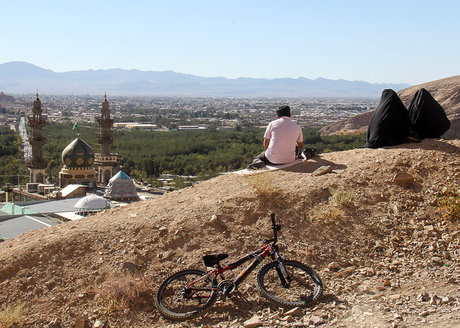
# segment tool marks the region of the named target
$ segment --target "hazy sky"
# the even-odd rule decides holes
[[[223,76],[229,78],[245,77],[264,78],[293,77],[340,79],[416,84],[460,74],[460,1],[456,0],[315,0],[211,0],[118,1],[90,0],[69,1],[55,0],[28,1],[16,0],[2,2],[0,23],[1,37],[0,63],[12,61],[24,61],[58,72],[77,70],[120,68],[159,71],[168,70],[208,77]]]

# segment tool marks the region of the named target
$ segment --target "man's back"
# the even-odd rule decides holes
[[[264,138],[270,139],[268,148],[265,152],[265,156],[271,163],[278,164],[290,163],[295,160],[295,150],[297,142],[302,142],[303,138],[301,128],[296,124],[287,116],[283,116],[278,119],[271,122],[270,123],[265,131]]]

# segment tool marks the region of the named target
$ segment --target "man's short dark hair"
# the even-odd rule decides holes
[[[290,117],[291,116],[290,107],[286,105],[282,105],[284,106],[279,106],[277,110],[277,116],[279,117],[286,116]]]

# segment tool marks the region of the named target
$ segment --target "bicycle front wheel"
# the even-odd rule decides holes
[[[261,295],[269,301],[281,307],[289,308],[294,307],[304,306],[316,300],[322,292],[322,283],[318,275],[309,267],[301,262],[290,260],[283,261],[284,267],[287,273],[287,279],[285,279],[278,261],[271,262],[262,267],[258,273],[256,278],[259,291]]]
[[[155,303],[157,308],[164,317],[173,320],[184,320],[192,318],[202,314],[204,310],[210,307],[216,300],[217,295],[216,290],[217,283],[215,279],[206,276],[206,272],[199,270],[191,269],[177,272],[165,280],[159,288],[156,296]]]

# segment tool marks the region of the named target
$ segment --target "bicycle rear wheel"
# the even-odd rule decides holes
[[[256,278],[259,291],[262,296],[271,302],[281,307],[293,307],[304,306],[316,300],[322,292],[322,283],[318,275],[309,267],[300,262],[291,260],[282,261],[288,274],[288,280],[284,279],[280,269],[280,265],[278,261],[271,262],[263,266],[258,273]]]
[[[194,269],[190,269],[177,272],[165,280],[159,288],[156,296],[155,303],[157,308],[164,317],[173,320],[183,320],[192,318],[202,314],[204,310],[210,307],[216,300],[217,294],[215,290],[217,283],[215,279],[210,277],[205,277],[206,272]]]

